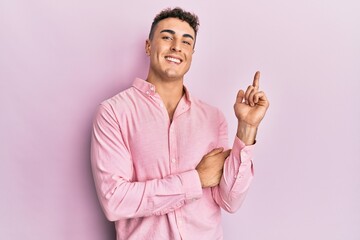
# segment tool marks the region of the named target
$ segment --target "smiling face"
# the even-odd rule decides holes
[[[195,42],[195,32],[191,26],[186,22],[176,18],[167,18],[160,21],[157,25],[154,32],[153,38],[146,41],[146,52],[150,57],[150,66],[148,78],[154,78],[158,80],[182,80],[184,75],[189,69],[191,65],[194,44]]]

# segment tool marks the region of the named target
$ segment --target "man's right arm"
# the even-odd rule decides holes
[[[231,150],[222,151],[225,150],[221,147],[222,148],[218,148],[214,149],[204,156],[198,165],[197,165],[196,169],[199,175],[202,187],[204,188],[217,186],[220,182],[221,178],[223,174],[223,169],[225,160],[229,155]]]
[[[154,215],[162,215],[175,210],[183,206],[187,201],[201,198],[202,194],[201,184],[197,170],[192,170],[177,174],[167,176],[162,179],[154,179],[142,182],[138,182],[132,181],[133,173],[133,166],[130,153],[125,144],[118,123],[112,110],[108,107],[101,104],[94,119],[91,146],[91,158],[93,174],[98,197],[106,217],[111,221],[115,221],[123,219],[149,216]]]

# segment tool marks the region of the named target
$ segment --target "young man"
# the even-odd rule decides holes
[[[222,113],[217,109],[202,102],[192,96],[183,84],[184,75],[190,69],[199,22],[197,16],[178,8],[164,10],[155,17],[145,48],[146,53],[150,59],[150,65],[147,80],[136,79],[132,87],[105,101],[100,105],[94,121],[91,152],[93,173],[100,202],[107,218],[115,222],[118,240],[123,239],[130,240],[134,239],[177,240],[222,239],[221,208],[229,212],[235,212],[243,201],[253,176],[252,155],[257,129],[267,110],[269,103],[264,93],[259,91],[259,72],[255,74],[253,84],[245,91],[239,90],[234,107],[238,123],[238,127],[232,150],[227,150],[227,124]]]

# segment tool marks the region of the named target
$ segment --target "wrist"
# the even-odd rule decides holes
[[[257,131],[258,127],[256,126],[250,125],[246,123],[240,122],[238,124],[237,133],[237,137],[248,146],[249,145],[253,145],[255,142]]]

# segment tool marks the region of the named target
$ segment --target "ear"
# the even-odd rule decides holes
[[[150,41],[148,38],[145,43],[145,51],[148,57],[149,55],[150,57],[151,50],[151,46]]]

